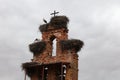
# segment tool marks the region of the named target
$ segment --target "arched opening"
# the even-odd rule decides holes
[[[57,50],[56,46],[56,42],[57,44],[56,39],[53,40],[53,44],[52,47],[53,45],[52,56],[56,56],[56,48]]]
[[[56,45],[57,41],[56,43],[56,37],[54,35],[50,37],[50,41],[52,42],[52,48],[53,46],[52,52],[52,56],[56,56],[56,49],[57,49]]]

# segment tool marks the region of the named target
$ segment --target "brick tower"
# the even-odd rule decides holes
[[[49,23],[46,22],[46,24],[40,25],[39,30],[41,31],[42,35],[42,40],[35,39],[34,43],[30,44],[29,47],[30,51],[33,53],[33,58],[31,62],[27,62],[22,64],[22,67],[25,72],[25,74],[29,76],[31,80],[78,80],[78,56],[77,52],[82,48],[83,44],[83,42],[79,40],[75,39],[68,39],[68,31],[67,24],[69,21],[67,17],[65,16],[55,16],[51,18]],[[55,40],[56,38],[56,56],[53,56],[53,40]]]

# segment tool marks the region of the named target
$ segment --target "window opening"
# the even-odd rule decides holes
[[[55,38],[53,41],[53,45],[52,56],[56,56],[56,44],[57,42]]]
[[[44,70],[44,80],[47,80],[48,74],[48,67],[45,67]]]

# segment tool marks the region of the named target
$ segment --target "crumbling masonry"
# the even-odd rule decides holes
[[[67,24],[69,21],[67,17],[65,16],[55,16],[50,19],[50,22],[42,25],[40,25],[39,30],[41,31],[42,35],[42,40],[37,40],[33,43],[29,45],[29,48],[30,50],[33,54],[33,58],[31,62],[27,62],[22,64],[22,67],[25,72],[25,74],[29,76],[31,80],[78,80],[78,56],[77,52],[82,48],[83,44],[84,43],[80,40],[74,39],[68,39],[68,31]],[[56,38],[56,56],[53,56],[53,40],[55,40]]]

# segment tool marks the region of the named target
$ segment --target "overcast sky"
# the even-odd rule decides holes
[[[45,18],[48,22],[51,16],[49,14],[55,10],[59,11],[61,13],[58,15],[65,15],[70,18],[69,29],[69,38],[74,38],[82,40],[85,44],[81,51],[82,52],[77,53],[79,54],[79,80],[120,80],[120,0],[0,0],[0,80],[24,80],[24,73],[21,69],[21,63],[28,62],[32,57],[32,53],[29,52],[29,50],[28,45],[33,42],[35,38],[41,38],[41,34],[38,29],[39,25],[43,23],[42,19]]]

